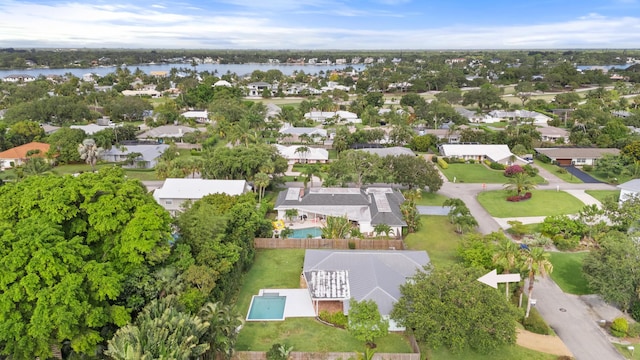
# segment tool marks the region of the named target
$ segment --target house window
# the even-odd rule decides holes
[[[586,163],[586,159],[584,158],[576,158],[575,162],[577,163],[575,164],[582,164]]]
[[[165,204],[170,205],[172,204],[172,200],[165,200]]]

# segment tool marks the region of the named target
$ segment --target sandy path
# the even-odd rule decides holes
[[[558,336],[554,336],[537,334],[521,329],[517,329],[517,345],[537,351],[560,356],[569,356],[573,357],[573,355]]]

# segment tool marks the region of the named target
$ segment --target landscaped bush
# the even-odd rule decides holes
[[[552,333],[550,328],[535,308],[532,308],[530,312],[529,317],[524,319],[523,324],[524,328],[529,331],[537,334],[548,335]]]
[[[637,321],[640,321],[640,301],[637,301],[633,303],[630,308],[630,314],[633,319]]]
[[[561,251],[575,250],[579,246],[580,242],[580,238],[577,236],[572,236],[566,238],[560,234],[553,237],[553,242],[557,249]]]
[[[516,195],[507,197],[507,201],[513,202],[517,202],[529,200],[532,196],[533,195],[529,192],[526,192],[525,195]]]
[[[630,337],[635,337],[633,338],[640,336],[640,323],[633,323],[629,325],[629,328],[627,334]]]
[[[508,177],[512,177],[517,174],[519,173],[523,173],[525,170],[519,165],[513,165],[506,167],[506,168],[504,172],[504,176]]]
[[[468,161],[467,159],[467,163],[471,164],[475,164],[477,162],[473,159],[469,159]]]
[[[437,164],[443,169],[447,169],[449,166],[447,162],[446,162],[444,158],[438,158],[437,160]]]
[[[551,159],[547,156],[543,154],[537,154],[536,157],[539,160],[544,163],[549,164],[551,163]]]
[[[319,317],[321,320],[340,328],[346,328],[348,321],[348,317],[341,312],[331,313],[325,310],[319,312]]]
[[[439,158],[438,157],[434,155],[434,156],[431,157],[431,161],[434,163],[437,163]]]
[[[559,167],[556,171],[557,173],[562,174],[567,174],[568,172],[565,168],[561,167]]]
[[[627,320],[625,318],[619,317],[614,320],[611,325],[610,330],[611,334],[616,337],[622,337],[626,336],[629,329],[629,325]]]
[[[490,167],[492,162],[490,160],[487,159],[483,160],[483,161],[485,165]]]
[[[539,169],[532,166],[533,165],[528,164],[526,166],[525,164],[522,168],[530,177],[534,177],[539,173]]]
[[[506,167],[502,164],[495,162],[491,162],[489,165],[490,168],[496,170],[504,170],[505,168]]]
[[[591,165],[584,165],[582,168],[583,171],[587,172],[591,172],[593,170],[593,166]]]

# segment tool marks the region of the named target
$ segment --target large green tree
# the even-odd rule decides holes
[[[66,127],[60,129],[49,136],[45,141],[51,145],[49,152],[51,156],[55,157],[56,161],[63,164],[77,162],[81,162],[80,154],[78,151],[78,144],[82,143],[86,136],[85,132],[80,129],[73,129]]]
[[[86,173],[76,177],[34,176],[17,183],[6,184],[0,188],[0,262],[4,273],[0,278],[0,339],[2,353],[18,359],[48,358],[52,344],[58,346],[64,341],[69,341],[75,352],[92,354],[96,345],[104,340],[102,330],[110,326],[122,326],[129,321],[132,308],[125,306],[127,300],[122,298],[129,278],[134,275],[138,276],[148,267],[161,263],[169,253],[170,221],[168,213],[157,204],[138,180],[127,180],[120,168],[107,168],[95,173]]]
[[[349,310],[347,330],[357,339],[366,343],[368,347],[375,348],[375,339],[387,335],[389,324],[388,320],[382,317],[378,309],[376,302],[372,300],[367,300],[357,301],[352,298],[349,304]]]
[[[430,192],[437,192],[441,187],[443,183],[439,173],[432,162],[427,162],[422,156],[402,155],[396,156],[389,156],[384,159],[388,166],[395,182],[409,187],[409,189],[415,188],[422,189],[428,187]]]
[[[517,311],[498,291],[477,281],[484,271],[476,268],[465,268],[459,265],[448,267],[440,267],[418,272],[411,281],[401,287],[401,295],[391,314],[391,318],[411,331],[418,341],[424,342],[428,347],[435,349],[445,347],[454,352],[469,348],[485,354],[505,345],[515,343],[516,337],[515,329],[517,317]]]

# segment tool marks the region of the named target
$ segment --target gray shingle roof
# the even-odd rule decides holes
[[[640,193],[640,179],[634,179],[619,185],[617,187],[623,190],[631,191],[633,192]]]
[[[364,151],[372,154],[376,154],[381,157],[392,156],[406,155],[410,155],[414,156],[416,155],[411,149],[403,147],[389,147],[387,148],[368,148],[358,149],[358,151]]]
[[[348,274],[349,286],[351,297],[359,301],[372,299],[377,303],[381,315],[387,315],[391,312],[393,305],[400,297],[400,286],[430,262],[428,254],[424,251],[400,251],[390,250],[386,251],[328,250],[306,250],[303,268],[304,274],[313,270],[346,270]]]
[[[618,155],[620,151],[619,149],[611,148],[573,148],[567,147],[565,148],[535,148],[534,150],[537,152],[545,155],[552,159],[565,158],[600,158],[605,154],[609,154]]]

